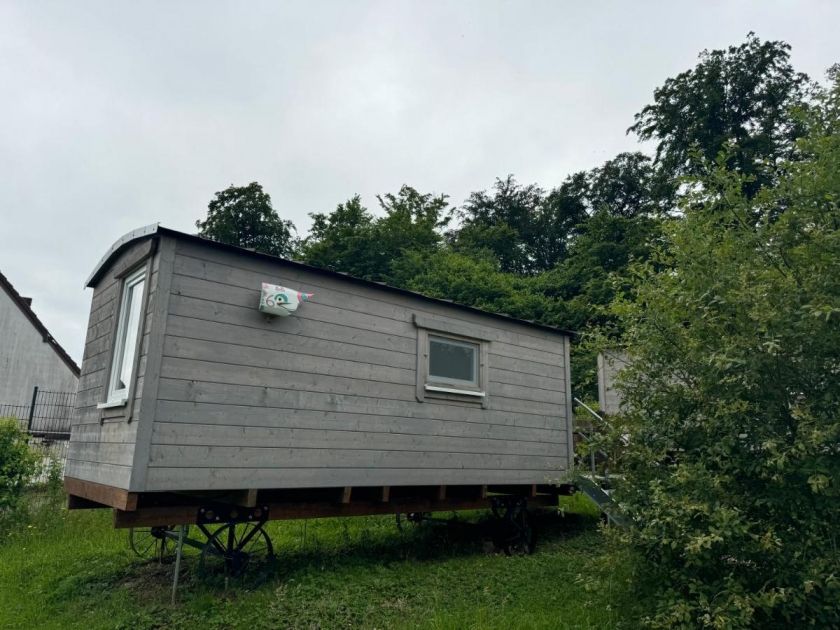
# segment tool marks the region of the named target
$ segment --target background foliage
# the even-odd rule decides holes
[[[39,459],[35,451],[29,447],[26,433],[21,430],[16,419],[0,418],[0,520],[8,516],[18,508],[26,485],[39,470]]]
[[[629,409],[619,432],[631,434],[631,443],[621,467],[628,477],[622,489],[624,503],[638,524],[626,537],[643,552],[661,588],[653,626],[665,628],[683,626],[784,628],[803,625],[840,627],[840,554],[836,524],[840,515],[840,288],[840,87],[839,83],[814,105],[820,110],[801,120],[810,133],[797,144],[799,159],[780,164],[778,182],[752,193],[742,174],[729,170],[726,154],[696,185],[684,219],[666,224],[667,245],[656,253],[662,271],[647,263],[634,266],[633,299],[620,301],[616,308],[626,327],[624,341],[635,361],[624,378]]]

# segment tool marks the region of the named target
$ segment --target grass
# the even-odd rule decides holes
[[[535,555],[509,557],[490,551],[486,535],[487,516],[482,513],[467,513],[455,525],[427,524],[396,529],[393,516],[277,522],[268,525],[279,560],[271,575],[259,572],[227,588],[198,579],[196,556],[186,557],[177,605],[169,604],[173,564],[137,559],[128,548],[126,530],[112,530],[110,512],[43,508],[0,540],[0,628],[252,628],[603,628],[635,627],[640,613],[630,558],[609,543],[597,526],[597,517],[584,501],[568,498],[565,515],[540,518],[541,537]]]

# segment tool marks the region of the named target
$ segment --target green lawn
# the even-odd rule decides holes
[[[195,556],[186,558],[178,603],[172,607],[169,598],[174,565],[137,559],[128,548],[126,530],[113,530],[109,511],[45,510],[28,525],[17,527],[0,542],[0,625],[4,628],[344,628],[589,628],[635,627],[640,612],[630,561],[607,543],[597,524],[597,518],[582,501],[571,498],[565,515],[542,517],[538,551],[530,556],[508,557],[493,552],[484,537],[486,514],[468,514],[459,525],[425,524],[398,530],[392,516],[276,522],[269,526],[279,561],[272,575],[260,574],[225,588],[197,578]]]

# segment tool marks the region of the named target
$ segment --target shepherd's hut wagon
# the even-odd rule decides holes
[[[259,527],[269,519],[385,513],[412,514],[488,506],[488,499],[514,522],[525,505],[554,504],[573,457],[568,336],[562,331],[209,240],[154,225],[126,234],[109,249],[86,282],[94,291],[64,482],[73,508],[114,507],[116,527],[151,527],[152,536],[162,540],[172,535],[172,525],[192,523],[213,538],[210,525]],[[265,313],[264,282],[313,295],[285,318]],[[218,544],[221,555],[237,551]]]

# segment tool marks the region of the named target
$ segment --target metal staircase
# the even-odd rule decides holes
[[[598,474],[597,463],[599,455],[604,462],[608,461],[607,453],[591,449],[589,453],[589,461],[588,472],[578,471],[573,480],[578,490],[588,497],[599,509],[609,523],[622,527],[628,526],[629,520],[622,513],[621,508],[611,496],[612,488],[611,479],[622,479],[621,475],[610,475],[608,467],[604,466],[602,474]],[[573,400],[604,426],[608,428],[612,428],[607,420],[578,398]],[[592,442],[593,433],[584,431],[578,426],[575,430],[585,442]],[[622,442],[626,444],[626,438],[622,438]]]

